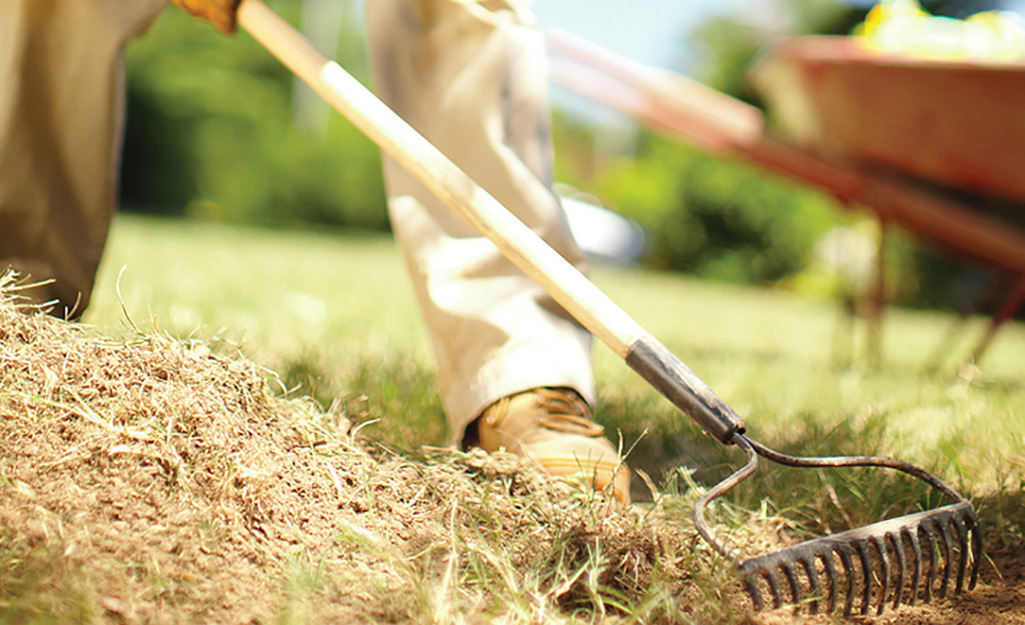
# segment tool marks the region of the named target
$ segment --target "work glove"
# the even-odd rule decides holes
[[[196,16],[209,21],[221,32],[227,34],[235,33],[236,27],[236,12],[241,0],[169,0],[174,4]]]

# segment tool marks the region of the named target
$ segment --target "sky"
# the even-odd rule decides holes
[[[684,45],[684,37],[688,31],[712,16],[764,4],[766,0],[533,0],[533,11],[541,28],[556,28],[570,32],[630,59],[649,65],[686,73],[691,59]],[[553,84],[551,92],[552,105],[605,126],[633,126],[628,118]]]
[[[712,15],[730,12],[760,2],[749,0],[533,0],[533,10],[542,27],[563,29],[599,44],[613,51],[646,64],[675,69],[685,66],[687,57],[681,42],[686,31]]]
[[[557,27],[574,33],[630,58],[647,64],[685,72],[688,58],[681,40],[687,31],[713,15],[734,13],[742,11],[748,14],[771,11],[772,0],[533,0],[533,9],[542,27]],[[1025,0],[1003,0],[1003,9],[1025,14]],[[844,0],[850,4],[866,7],[876,4],[876,0]]]
[[[684,46],[684,37],[689,30],[715,15],[743,13],[771,20],[774,0],[533,0],[533,10],[542,28],[557,28],[566,30],[641,63],[687,74],[693,69],[693,60]],[[622,122],[625,118],[596,106],[555,85],[552,90],[552,104],[568,110],[607,122]],[[1003,9],[1025,15],[1025,0],[1002,0]],[[850,4],[867,7],[876,4],[877,0],[844,0]]]

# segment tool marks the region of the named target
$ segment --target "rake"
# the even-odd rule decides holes
[[[856,602],[860,602],[860,616],[869,615],[874,605],[877,616],[882,615],[889,602],[895,610],[902,604],[914,605],[919,596],[925,603],[936,597],[946,597],[951,578],[955,577],[954,594],[961,594],[968,577],[967,589],[976,587],[983,550],[980,525],[972,504],[934,475],[914,465],[894,458],[866,456],[848,456],[817,458],[788,456],[771,449],[739,432],[731,439],[748,454],[748,465],[708,491],[695,504],[693,512],[696,529],[720,554],[736,562],[743,584],[756,610],[766,608],[762,589],[768,589],[774,610],[782,607],[785,601],[799,607],[807,602],[810,614],[818,614],[822,599],[826,601],[825,613],[832,613],[843,598],[843,615],[852,616]],[[806,468],[841,467],[881,467],[902,472],[928,483],[955,502],[949,505],[892,519],[807,541],[756,557],[740,560],[737,552],[722,545],[712,534],[704,517],[705,510],[711,501],[725,494],[756,470],[759,456],[783,465]]]
[[[844,614],[852,615],[856,596],[860,598],[860,614],[867,614],[874,604],[880,614],[888,601],[895,605],[945,596],[952,576],[956,576],[955,593],[962,591],[969,564],[971,568],[969,589],[975,586],[982,553],[979,521],[971,504],[934,475],[907,463],[889,458],[866,457],[800,458],[777,453],[747,436],[745,422],[682,362],[567,261],[340,66],[322,55],[285,21],[260,0],[243,0],[237,16],[240,24],[329,103],[483,235],[490,239],[511,262],[539,283],[570,314],[706,432],[725,445],[736,445],[748,455],[747,465],[705,493],[693,508],[694,522],[701,536],[723,555],[737,562],[738,572],[756,608],[764,607],[761,588],[767,587],[774,607],[807,603],[814,613],[825,598],[827,611],[833,611],[845,594]],[[719,544],[705,520],[705,511],[712,500],[726,493],[756,470],[759,457],[795,467],[867,466],[894,469],[924,480],[954,500],[953,504],[801,543],[775,552],[740,561],[736,553]],[[909,561],[912,565],[910,581],[906,583]]]

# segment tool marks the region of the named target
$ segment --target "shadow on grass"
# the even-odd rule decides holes
[[[333,356],[317,349],[309,349],[287,359],[278,365],[282,382],[293,394],[310,396],[323,407],[350,420],[368,438],[395,449],[412,450],[427,445],[444,445],[448,439],[448,428],[433,372],[402,354],[391,352],[379,355]]]
[[[977,509],[983,526],[984,535],[988,549],[993,550],[1014,549],[1025,552],[1025,480],[1021,480],[1016,484],[1008,484],[1003,488],[983,496],[974,498],[973,502]],[[1020,562],[1025,563],[1025,558]]]

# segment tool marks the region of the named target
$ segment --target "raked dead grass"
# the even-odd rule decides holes
[[[176,340],[159,334],[134,333],[127,339],[114,339],[17,305],[17,291],[5,290],[0,303],[0,537],[0,622],[264,623],[277,622],[562,622],[579,610],[587,615],[635,613],[657,621],[695,610],[695,577],[699,548],[687,526],[668,522],[657,506],[623,512],[602,495],[554,481],[510,455],[427,450],[415,458],[385,451],[351,430],[344,414],[323,413],[308,401],[277,398],[269,391],[266,371],[237,353],[208,342]],[[699,609],[708,618],[729,613],[729,599]]]
[[[736,459],[698,436],[642,385],[622,382],[599,352],[603,420],[626,431],[628,445],[644,430],[634,464],[663,465],[644,504],[624,512],[600,495],[551,480],[511,456],[414,447],[415,431],[388,430],[387,422],[436,423],[439,413],[419,343],[400,338],[418,334],[399,305],[377,313],[346,308],[375,299],[358,290],[381,284],[381,266],[340,276],[314,272],[328,265],[343,273],[347,254],[316,238],[289,248],[287,238],[208,227],[129,221],[127,238],[116,236],[96,307],[105,327],[64,323],[20,306],[8,283],[0,304],[0,623],[632,622],[773,623],[789,619],[780,614],[751,616],[728,566],[695,537],[688,507],[701,489],[687,470],[673,471],[682,448],[690,466],[722,473]],[[951,384],[895,367],[880,374],[858,370],[822,372],[821,360],[789,350],[787,323],[806,334],[822,315],[787,308],[764,295],[754,315],[747,295],[706,288],[697,306],[658,278],[639,273],[611,286],[674,308],[673,317],[640,320],[661,337],[684,318],[696,336],[672,335],[667,345],[688,344],[687,359],[774,444],[870,452],[898,449],[960,481],[976,496],[994,558],[983,567],[982,586],[960,600],[904,609],[884,623],[1025,623],[1022,451],[1015,441],[986,435],[1014,430],[1022,393],[1014,378],[1000,375]],[[816,528],[817,505],[833,506],[830,515],[902,513],[884,500],[851,500],[856,508],[838,509],[819,493],[820,476],[796,478],[812,485],[800,495],[783,468],[763,472],[742,500],[751,510],[721,506],[716,528],[755,553]],[[196,315],[174,323],[177,339],[165,333],[159,306],[140,331],[121,309],[137,314],[161,297],[200,312],[206,300],[237,314],[193,335],[237,337],[231,318],[254,328],[277,328],[269,341],[256,330],[244,348],[225,338],[189,339]],[[350,325],[331,331],[359,338],[333,341],[303,334],[317,323],[289,325],[287,292],[309,292],[317,285],[340,295],[327,308]],[[322,384],[322,399],[339,398],[332,410],[302,397],[308,386],[287,394],[275,373],[256,363],[299,366],[304,384]],[[948,415],[961,425],[943,437],[922,441],[911,427],[892,429],[907,417],[931,421]],[[125,244],[136,246],[122,301],[103,313]],[[402,267],[375,243],[356,239],[349,242],[393,273]],[[182,265],[186,248],[206,242],[195,250],[249,261]],[[843,495],[901,488],[868,476],[847,484]],[[216,283],[208,295],[185,287],[201,273]],[[383,314],[398,334],[385,335],[365,324]],[[739,328],[741,335],[708,332],[712,321]],[[290,262],[254,260],[271,246]],[[381,444],[380,432],[411,450],[398,453]],[[753,322],[776,329],[767,348]],[[1015,367],[1013,357],[997,352],[997,369]],[[150,300],[140,301],[131,284],[147,286]],[[367,285],[330,283],[341,278],[367,281]],[[710,301],[721,313],[701,316]],[[802,520],[800,528],[777,514]],[[169,257],[152,253],[164,244]]]

